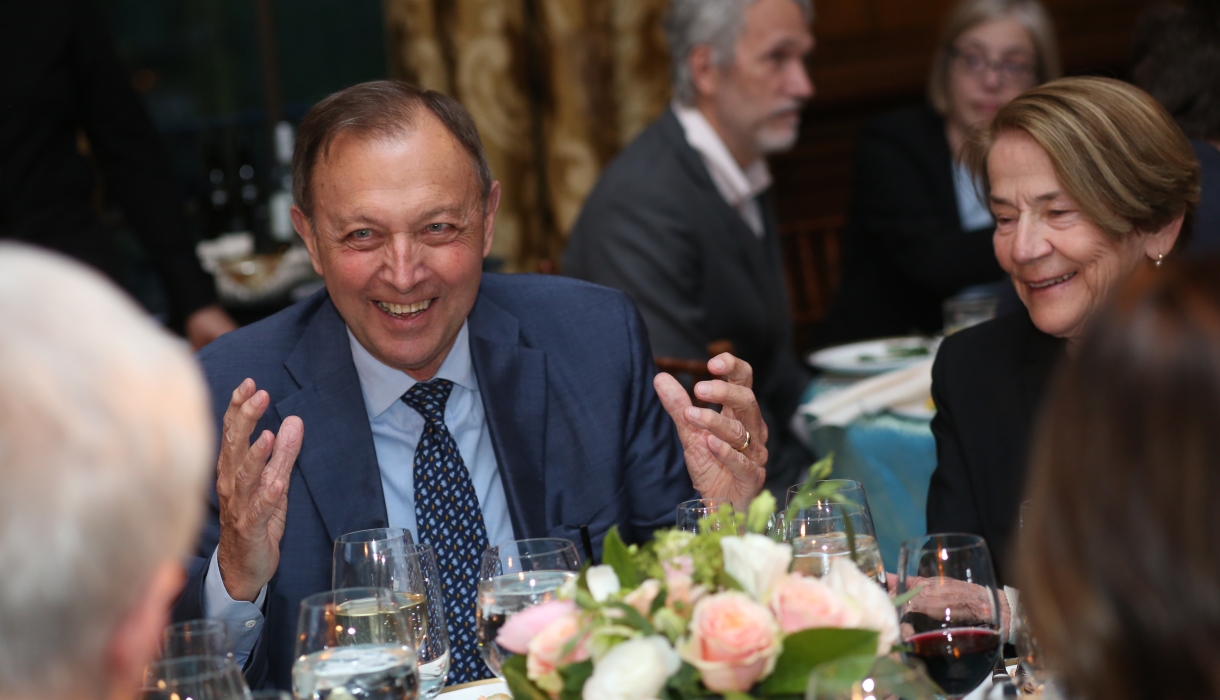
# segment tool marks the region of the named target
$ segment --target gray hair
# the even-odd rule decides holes
[[[66,258],[13,243],[0,245],[0,497],[0,695],[54,697],[104,688],[107,677],[106,649],[116,629],[146,589],[159,566],[180,560],[198,534],[213,450],[210,412],[203,377],[184,343],[168,335],[103,277]]]
[[[672,0],[664,24],[671,54],[671,80],[674,99],[684,105],[692,105],[697,95],[689,64],[690,52],[698,46],[707,44],[711,49],[713,62],[722,67],[731,63],[735,54],[736,42],[745,28],[745,9],[758,0]],[[814,17],[812,0],[792,0],[800,8],[807,22],[812,22]]]

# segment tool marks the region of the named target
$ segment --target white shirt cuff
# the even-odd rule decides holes
[[[267,585],[263,586],[254,602],[238,601],[231,598],[226,589],[218,566],[217,553],[213,551],[204,583],[203,611],[206,618],[222,620],[228,624],[236,663],[243,668],[260,635],[264,620],[262,609],[267,591]]]

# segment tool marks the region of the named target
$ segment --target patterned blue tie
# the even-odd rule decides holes
[[[445,606],[452,658],[448,684],[463,683],[492,676],[477,651],[475,618],[477,589],[481,556],[488,546],[487,532],[473,483],[455,442],[444,422],[444,409],[453,387],[451,380],[435,379],[428,382],[415,384],[403,397],[403,401],[425,419],[425,427],[414,457],[414,497],[417,526],[420,539],[434,548],[444,586]]]

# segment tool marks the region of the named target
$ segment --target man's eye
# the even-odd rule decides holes
[[[449,224],[439,223],[428,224],[427,229],[428,231],[434,233],[439,233],[445,231]]]
[[[371,229],[361,229],[354,231],[349,235],[353,238],[357,240],[366,240],[373,235]]]

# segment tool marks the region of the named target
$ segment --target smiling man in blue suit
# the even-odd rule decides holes
[[[290,688],[295,628],[301,598],[330,588],[333,541],[344,533],[378,527],[404,527],[435,548],[444,580],[453,662],[450,684],[487,676],[474,644],[474,606],[479,556],[489,543],[544,536],[573,539],[587,528],[598,550],[606,531],[616,523],[628,540],[643,541],[655,528],[672,524],[676,503],[696,496],[727,497],[741,507],[762,488],[767,434],[751,388],[751,367],[728,354],[710,360],[709,369],[720,378],[698,386],[699,397],[724,406],[722,413],[694,408],[676,380],[655,371],[640,314],[620,292],[563,278],[482,274],[480,264],[491,248],[501,188],[493,181],[472,119],[452,98],[393,81],[357,85],[319,102],[300,125],[294,159],[294,222],[327,289],[274,316],[223,337],[200,352],[222,434],[211,515],[200,546],[201,560],[175,610],[175,618],[209,617],[230,620],[237,649],[254,684]]]

